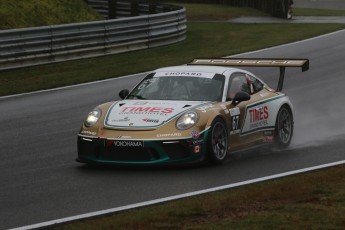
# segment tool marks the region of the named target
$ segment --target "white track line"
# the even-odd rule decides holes
[[[12,230],[22,230],[33,229],[51,226],[55,224],[59,224],[77,220],[108,214],[114,213],[131,209],[142,207],[180,199],[208,193],[223,190],[237,187],[251,184],[265,181],[279,178],[302,173],[316,170],[326,168],[343,164],[345,164],[345,160],[340,161],[321,165],[292,171],[278,174],[264,177],[245,181],[227,185],[206,189],[182,194],[153,200],[143,202],[124,206],[105,210],[83,214],[65,218],[44,222],[32,225],[25,226],[11,229]]]

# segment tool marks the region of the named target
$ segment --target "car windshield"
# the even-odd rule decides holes
[[[213,78],[182,76],[170,76],[154,77],[154,74],[149,74],[143,81],[139,83],[127,97],[127,99],[159,100],[175,100],[198,101],[221,101],[225,78],[223,75],[217,74],[212,77]]]

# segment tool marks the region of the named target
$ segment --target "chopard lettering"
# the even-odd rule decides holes
[[[157,137],[179,137],[183,135],[180,133],[170,133],[168,134],[157,134]]]
[[[165,76],[202,76],[202,73],[198,72],[169,72],[165,73]]]

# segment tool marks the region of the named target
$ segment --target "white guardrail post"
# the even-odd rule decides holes
[[[168,12],[115,19],[91,22],[49,26],[30,28],[7,30],[0,30],[0,70],[4,70],[37,65],[65,61],[120,53],[160,46],[171,44],[184,40],[186,37],[186,21],[185,8]],[[146,12],[147,5],[140,5]]]

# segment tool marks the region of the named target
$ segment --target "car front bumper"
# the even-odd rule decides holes
[[[95,164],[135,165],[158,165],[182,163],[202,162],[206,155],[206,133],[204,133],[197,139],[182,139],[160,140],[113,140],[95,137],[87,137],[80,135],[78,137],[78,156],[77,161],[82,163]]]

